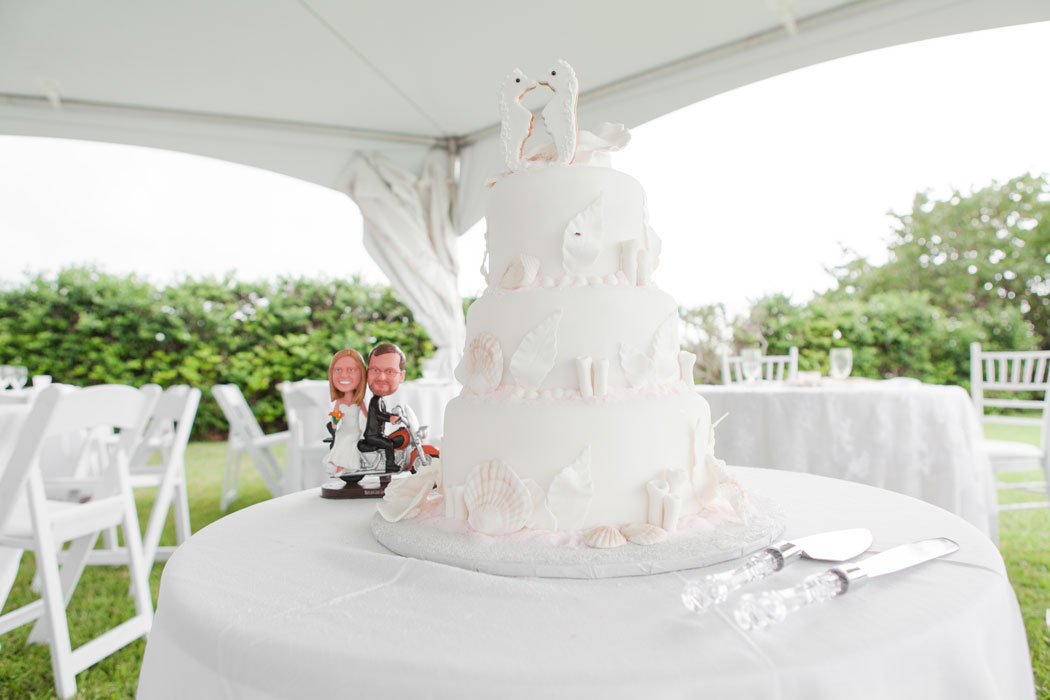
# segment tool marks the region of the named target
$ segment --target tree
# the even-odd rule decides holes
[[[932,304],[959,321],[978,319],[985,330],[979,339],[996,347],[1018,342],[1015,332],[1003,330],[1004,317],[1014,318],[1016,311],[1028,326],[1025,336],[1020,339],[1023,346],[1046,347],[1050,342],[1050,181],[1047,176],[1022,175],[1002,185],[994,183],[969,195],[956,191],[946,200],[936,201],[921,193],[915,197],[911,213],[896,216],[888,263],[875,267],[862,257],[835,271],[839,287],[825,296],[830,299],[869,299],[878,294],[894,291],[926,292]]]

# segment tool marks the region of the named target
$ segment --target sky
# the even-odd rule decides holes
[[[633,128],[631,145],[613,158],[615,167],[637,177],[647,192],[652,224],[663,239],[663,256],[654,280],[685,306],[722,303],[737,314],[762,294],[784,292],[800,303],[834,284],[826,269],[846,261],[845,248],[882,262],[893,223],[887,212],[909,212],[916,191],[943,197],[955,189],[965,192],[1026,173],[1050,173],[1050,96],[1046,76],[1050,63],[1050,22],[938,39],[847,57],[741,87]],[[243,279],[291,276],[361,277],[377,283],[386,279],[362,247],[360,214],[347,195],[262,170],[185,154],[99,143],[0,136],[0,285],[17,284],[27,273],[50,272],[71,264],[90,263],[117,274],[135,272],[163,285],[189,275],[234,273]],[[477,295],[485,286],[478,270],[483,252],[483,223],[462,236],[459,246],[462,294]]]

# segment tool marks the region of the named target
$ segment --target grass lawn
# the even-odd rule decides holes
[[[1042,508],[1002,513],[1000,520],[1002,553],[1023,614],[1039,698],[1050,700],[1050,634],[1046,622],[1046,612],[1050,605],[1050,509]],[[71,636],[74,648],[133,613],[126,568],[87,567],[69,607]],[[25,644],[31,626],[27,625],[0,637],[0,700],[55,698],[47,646]],[[192,443],[186,457],[190,494],[191,520],[195,531],[220,518],[219,497],[225,461],[226,443]],[[78,675],[78,699],[133,698],[145,645],[141,639]],[[266,499],[269,495],[255,469],[247,465],[242,472],[240,494],[230,510],[235,511]],[[36,598],[29,586],[34,569],[31,557],[25,556],[5,612]],[[1032,429],[990,425],[987,436],[999,439],[1017,439],[1038,443],[1038,432]],[[141,522],[146,522],[153,497],[152,491],[140,491],[137,496]],[[150,577],[155,602],[163,564],[156,564]],[[174,544],[174,529],[169,517],[162,543]],[[1009,475],[1018,480],[1037,480],[1040,474]],[[1004,502],[1027,498],[1003,494]]]

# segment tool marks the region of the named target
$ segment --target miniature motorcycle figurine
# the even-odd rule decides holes
[[[394,458],[395,470],[391,472],[387,471],[383,451],[360,452],[360,467],[356,472],[340,474],[339,478],[350,484],[355,484],[365,476],[374,475],[389,478],[389,474],[407,471],[414,473],[420,467],[429,465],[440,457],[438,448],[424,443],[427,433],[427,426],[420,426],[414,412],[407,406],[395,406],[391,412],[398,417],[402,426],[387,437],[397,442],[400,435],[400,447],[395,447]]]

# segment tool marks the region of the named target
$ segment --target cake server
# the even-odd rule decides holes
[[[872,534],[868,529],[858,528],[816,534],[773,544],[749,557],[742,565],[730,571],[709,575],[701,579],[687,582],[682,592],[682,603],[692,611],[699,613],[716,604],[724,602],[731,593],[746,584],[766,577],[780,570],[785,566],[803,556],[810,559],[835,562],[846,561],[866,551],[872,543]]]
[[[741,597],[733,615],[737,623],[744,630],[764,629],[775,623],[781,622],[789,614],[808,604],[823,602],[845,593],[871,578],[904,570],[958,550],[958,543],[946,538],[934,538],[898,546],[856,562],[850,562],[810,576],[794,587],[762,593],[758,595],[747,594]]]

